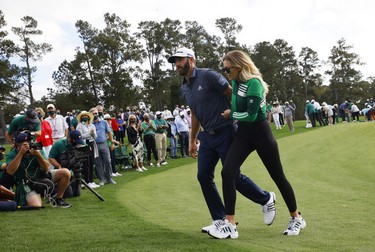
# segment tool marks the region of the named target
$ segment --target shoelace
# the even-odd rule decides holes
[[[302,224],[301,221],[296,219],[297,218],[292,218],[289,223],[288,225],[288,229],[291,230],[295,230],[299,229]]]
[[[266,213],[271,211],[275,211],[276,207],[275,209],[275,202],[274,202],[267,204],[263,206],[263,212]]]
[[[225,223],[225,221],[222,226],[219,229],[218,227],[219,231],[219,232],[224,233],[229,233],[236,232],[236,227],[232,228],[230,224],[229,226],[229,223]]]
[[[215,228],[219,228],[223,225],[225,225],[225,222],[222,220],[217,220],[213,221],[213,226],[214,224]]]

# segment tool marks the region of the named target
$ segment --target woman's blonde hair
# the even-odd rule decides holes
[[[252,78],[256,78],[260,80],[263,86],[265,94],[267,94],[269,90],[268,88],[268,84],[264,81],[261,74],[259,70],[255,65],[248,54],[242,51],[238,50],[228,52],[224,57],[223,60],[228,61],[231,65],[232,67],[242,69],[239,73],[239,78],[240,80],[245,82]]]
[[[137,119],[135,118],[137,117],[133,114],[129,115],[128,121],[129,119],[129,122],[131,118]]]
[[[44,110],[40,107],[38,107],[34,109],[36,110],[35,111],[40,113],[44,119],[45,114]]]

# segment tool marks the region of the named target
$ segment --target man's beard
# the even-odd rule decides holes
[[[182,76],[186,76],[187,72],[188,73],[190,69],[190,63],[188,60],[183,67],[183,68],[178,70],[180,75]]]

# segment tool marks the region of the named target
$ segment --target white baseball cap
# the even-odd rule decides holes
[[[52,104],[48,104],[47,106],[47,110],[49,108],[53,108],[54,111],[56,109],[54,105]]]
[[[168,60],[169,63],[175,63],[176,59],[176,57],[182,57],[195,58],[195,54],[194,54],[193,50],[186,48],[179,48],[175,53],[175,54],[169,57]]]

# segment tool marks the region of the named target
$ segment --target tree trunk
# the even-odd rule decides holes
[[[6,127],[6,123],[4,117],[3,109],[1,105],[0,108],[0,126],[2,130],[1,132],[0,130],[0,139],[4,138],[5,140],[5,133],[7,129]]]

